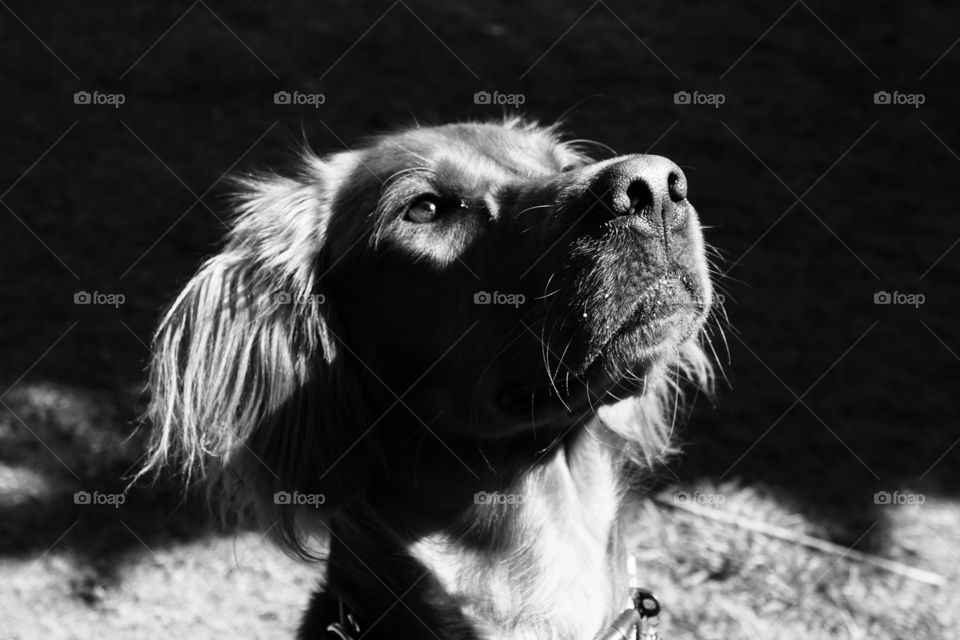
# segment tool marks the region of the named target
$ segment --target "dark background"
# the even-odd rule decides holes
[[[598,140],[620,153],[652,151],[682,165],[709,240],[727,259],[716,263],[730,323],[722,322],[730,352],[714,337],[724,372],[713,404],[700,397],[682,432],[687,454],[672,467],[682,480],[731,480],[763,487],[822,526],[829,538],[851,544],[882,514],[871,501],[873,492],[908,487],[932,496],[958,497],[960,341],[956,299],[960,260],[958,91],[960,7],[951,2],[745,3],[604,2],[536,3],[210,2],[6,3],[0,9],[0,132],[0,382],[0,461],[9,469],[30,469],[68,493],[85,484],[122,487],[120,477],[139,456],[140,439],[125,440],[139,410],[149,339],[160,312],[223,235],[222,176],[229,171],[276,166],[305,138],[320,153],[356,144],[369,134],[411,124],[497,118],[513,110],[473,104],[478,90],[524,94],[523,114],[547,123],[563,116],[572,137]],[[81,523],[62,545],[103,558],[138,545],[109,514],[86,515],[54,499],[6,502],[0,517],[0,554],[16,555],[47,548],[74,519]],[[152,545],[201,531],[193,519],[169,518],[177,495],[140,493],[135,506],[140,538]],[[275,91],[323,92],[327,101],[317,109],[273,104]],[[124,93],[121,107],[73,104],[78,90]],[[922,107],[873,104],[879,90],[924,94]],[[124,294],[121,307],[74,305],[77,291]],[[679,90],[724,94],[722,107],[674,104]],[[924,294],[922,307],[873,304],[877,291]],[[883,525],[858,542],[867,549],[882,546]]]

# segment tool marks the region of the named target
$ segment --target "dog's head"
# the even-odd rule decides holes
[[[173,457],[187,474],[211,472],[238,478],[281,523],[280,534],[296,546],[293,517],[281,493],[321,494],[328,508],[363,492],[380,459],[425,431],[456,446],[481,446],[537,433],[552,439],[596,412],[631,452],[645,454],[663,427],[659,403],[675,369],[706,379],[707,363],[696,340],[712,300],[700,228],[681,169],[662,156],[632,155],[593,162],[551,129],[512,121],[502,124],[460,124],[407,130],[375,139],[366,147],[321,158],[306,153],[294,177],[263,176],[241,179],[238,214],[224,251],[206,263],[173,304],[157,334],[151,416],[157,424],[151,466]]]

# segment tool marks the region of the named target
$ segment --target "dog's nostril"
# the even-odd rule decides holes
[[[667,180],[669,196],[672,202],[680,202],[687,197],[687,183],[683,172],[671,171]]]
[[[639,213],[653,209],[654,203],[654,196],[650,188],[646,182],[642,179],[633,181],[628,187],[626,192],[630,205],[629,213]]]

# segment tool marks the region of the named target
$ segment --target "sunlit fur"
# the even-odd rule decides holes
[[[317,469],[332,461],[330,454],[348,445],[345,425],[361,421],[364,411],[351,377],[341,373],[326,306],[317,302],[316,265],[325,227],[326,195],[318,176],[333,168],[316,157],[304,156],[302,181],[275,176],[237,178],[236,218],[222,252],[206,262],[179,295],[162,320],[155,337],[149,387],[152,395],[147,417],[153,425],[149,457],[140,475],[168,466],[183,475],[186,485],[200,484],[213,495],[224,511],[254,512],[262,522],[277,523],[269,534],[286,548],[307,558],[316,554],[305,545],[308,533],[297,527],[293,511],[275,503],[274,492],[295,487],[309,491]],[[351,479],[336,471],[327,478],[322,492],[332,497],[351,493]]]
[[[712,369],[696,335],[645,372],[642,394],[600,407],[584,419],[580,435],[545,455],[541,463],[519,471],[503,488],[531,497],[524,505],[507,509],[474,508],[464,511],[447,531],[412,540],[364,503],[365,470],[377,468],[385,457],[376,437],[361,437],[372,420],[356,379],[361,373],[344,367],[336,300],[323,300],[324,246],[353,240],[327,234],[334,190],[357,164],[352,151],[322,159],[305,151],[296,176],[263,175],[238,178],[235,217],[223,250],[204,264],[167,311],[155,336],[148,418],[153,425],[149,455],[140,475],[171,469],[188,485],[202,485],[230,510],[255,512],[272,537],[285,549],[306,558],[317,556],[316,541],[333,532],[332,548],[345,545],[352,553],[340,553],[342,597],[356,610],[407,589],[404,605],[391,612],[390,627],[368,637],[502,638],[512,640],[587,639],[622,608],[624,550],[618,524],[631,473],[648,469],[672,452],[672,434],[682,401],[684,380],[709,390]],[[274,502],[275,491],[323,492],[328,502],[310,518]],[[304,639],[327,623],[325,607],[315,603],[302,631]],[[560,144],[556,131],[513,120],[502,126],[540,131]],[[422,572],[427,577],[414,588],[406,589]],[[568,158],[586,159],[565,147]],[[367,566],[376,567],[376,576],[366,575]]]

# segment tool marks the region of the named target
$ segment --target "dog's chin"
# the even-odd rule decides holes
[[[582,420],[603,406],[613,404],[629,396],[643,395],[649,382],[648,374],[664,362],[676,357],[682,345],[694,337],[701,327],[705,313],[703,304],[695,304],[689,297],[656,307],[639,305],[603,344],[593,349],[583,349],[589,355],[584,364],[576,368],[578,375],[560,376],[556,384],[546,384],[530,388],[521,388],[511,385],[500,393],[496,401],[498,411],[513,428],[506,431],[547,426],[566,427]]]
[[[688,300],[681,300],[653,311],[647,308],[636,309],[601,348],[596,350],[585,369],[589,377],[605,377],[615,380],[633,377],[659,362],[676,356],[681,346],[696,335],[703,323],[702,305],[697,305]]]

